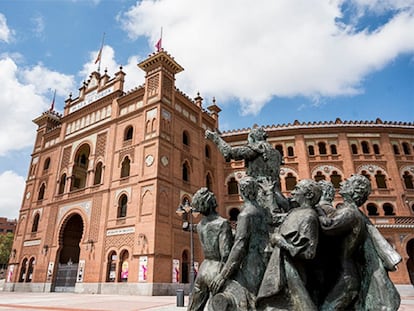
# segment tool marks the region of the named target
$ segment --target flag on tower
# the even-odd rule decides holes
[[[95,64],[96,64],[101,60],[102,48],[103,47],[101,47],[98,53],[96,60],[95,59]]]
[[[49,111],[53,111],[54,110],[55,100],[56,93],[56,89],[55,89],[53,98],[51,104]]]
[[[161,32],[160,37],[155,46],[158,53],[159,52],[162,50],[162,26],[161,28]]]
[[[98,70],[97,68],[98,73],[100,73],[101,61],[102,52],[104,44],[105,34],[104,32],[103,34],[102,41],[100,50],[99,50],[96,60],[95,59],[95,64],[99,63],[98,64]]]
[[[155,46],[157,50],[158,53],[162,48],[162,36],[158,41]]]

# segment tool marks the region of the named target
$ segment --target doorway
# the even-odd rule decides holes
[[[82,218],[79,214],[76,214],[69,216],[63,225],[60,233],[59,244],[58,260],[54,291],[59,292],[73,292],[75,288],[79,261],[80,249],[79,245],[83,234],[83,229],[84,227]]]

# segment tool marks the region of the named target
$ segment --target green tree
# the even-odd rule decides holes
[[[12,247],[14,235],[13,233],[8,233],[4,235],[0,235],[0,266],[4,266],[8,263]]]

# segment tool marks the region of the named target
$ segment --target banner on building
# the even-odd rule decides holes
[[[138,280],[141,281],[147,281],[148,260],[148,257],[146,256],[140,256],[139,259],[139,273]]]
[[[173,259],[172,264],[172,283],[179,283],[180,277],[180,261],[177,259]]]
[[[52,278],[54,269],[54,262],[49,262],[48,266],[47,275],[47,282],[52,282]]]
[[[83,282],[84,272],[85,264],[85,260],[79,260],[78,270],[77,277],[77,281],[78,283]]]
[[[12,280],[14,269],[14,265],[10,265],[8,269],[7,278],[6,282],[12,282]]]

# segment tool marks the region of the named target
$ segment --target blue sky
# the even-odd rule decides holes
[[[103,32],[105,36],[101,68],[107,68],[110,77],[122,66],[126,74],[126,91],[143,83],[144,75],[136,65],[155,50],[154,46],[163,27],[163,46],[186,70],[177,76],[176,86],[193,98],[199,91],[207,107],[214,98],[221,108],[220,129],[225,130],[250,127],[254,124],[264,125],[327,120],[359,120],[414,121],[414,0],[370,0],[334,1],[284,0],[277,1],[213,0],[151,0],[143,1],[121,0],[1,0],[0,5],[0,106],[0,216],[17,217],[21,202],[36,129],[31,121],[49,108],[55,88],[57,92],[55,109],[62,111],[65,100],[71,92],[76,98],[80,86],[97,67],[94,62],[101,45]]]

